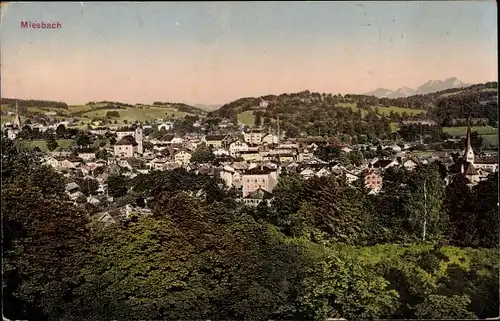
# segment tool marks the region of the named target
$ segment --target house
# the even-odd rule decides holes
[[[105,127],[95,127],[90,130],[90,133],[94,135],[104,136],[109,130],[109,128]]]
[[[66,185],[65,190],[66,194],[68,195],[70,199],[74,201],[75,200],[82,195],[84,194],[79,191],[79,185],[73,182]]]
[[[278,157],[279,162],[282,163],[289,163],[294,161],[295,157],[293,154],[280,154]]]
[[[261,145],[263,136],[262,129],[258,128],[253,128],[255,129],[251,129],[247,132],[245,132],[243,133],[244,137],[244,141],[250,145]]]
[[[249,148],[248,144],[240,140],[236,140],[229,144],[229,152],[231,156],[235,157],[239,156],[242,151],[248,151]]]
[[[303,170],[299,173],[305,178],[303,179],[308,179],[314,176],[315,175],[315,171],[309,168],[307,168]]]
[[[269,207],[271,204],[272,198],[272,194],[269,192],[261,188],[260,188],[253,192],[252,192],[242,199],[243,203],[248,206],[256,207],[257,206],[262,202],[266,202]]]
[[[474,160],[474,165],[476,169],[492,173],[498,172],[499,169],[498,158],[493,156],[486,156],[478,157],[476,156]]]
[[[237,188],[241,188],[241,181],[242,177],[239,171],[238,171],[231,166],[224,166],[221,170],[220,168],[219,174],[220,178],[224,181],[225,185],[229,188],[233,187]]]
[[[382,186],[382,177],[377,171],[373,170],[369,170],[363,175],[364,179],[364,184],[365,188],[367,188],[371,190],[375,193],[377,193],[381,190]]]
[[[216,157],[229,156],[230,156],[230,152],[228,150],[221,148],[219,148],[215,150],[214,149],[213,153]]]
[[[262,144],[266,144],[270,145],[274,144],[278,144],[279,140],[277,135],[269,134],[267,134],[263,136],[261,142],[262,140]]]
[[[135,207],[130,204],[125,205],[125,206],[111,210],[106,211],[95,214],[92,218],[94,222],[99,222],[107,224],[105,225],[111,224],[118,223],[125,220],[129,218],[133,215],[144,216],[150,215],[152,213],[150,209],[146,208]]]
[[[299,149],[297,156],[297,160],[300,162],[305,161],[314,157],[314,154],[312,149],[306,148],[302,148],[304,149]]]
[[[155,158],[150,162],[148,163],[149,167],[153,170],[163,170],[165,167],[166,162],[167,164],[167,159]]]
[[[180,150],[174,153],[174,161],[181,165],[185,165],[189,164],[192,154],[185,150]]]
[[[249,150],[247,151],[241,151],[240,153],[240,157],[244,159],[245,161],[250,162],[255,162],[262,161],[262,155],[257,151]]]
[[[49,165],[54,168],[62,168],[64,167],[64,163],[63,163],[66,159],[66,157],[60,156],[57,156],[53,157],[49,157],[46,162]]]
[[[173,145],[182,145],[184,143],[184,139],[180,137],[175,136],[177,137],[172,138],[170,142]]]
[[[315,176],[319,177],[323,177],[331,175],[331,172],[326,169],[327,168],[323,168],[321,169],[317,172],[316,172]]]
[[[220,135],[207,135],[202,138],[202,142],[203,142],[208,146],[210,146],[214,148],[221,148],[223,145],[223,141],[225,137],[226,136]]]
[[[78,156],[84,160],[89,161],[95,159],[95,157],[97,150],[94,148],[84,147],[86,148],[80,148],[77,150]]]
[[[398,162],[394,160],[383,159],[379,159],[381,160],[378,160],[372,164],[372,167],[376,169],[381,169],[385,170],[393,166],[399,165],[398,164]]]
[[[158,124],[158,129],[160,132],[163,128],[166,131],[168,131],[174,128],[174,124],[171,122],[165,122],[159,125]]]
[[[358,180],[359,178],[358,176],[352,173],[346,171],[345,174],[346,180],[348,184],[351,184]]]
[[[402,166],[408,170],[412,170],[419,165],[417,161],[410,158],[411,159],[407,159],[402,162]]]
[[[272,192],[272,190],[276,187],[278,179],[278,171],[268,167],[261,166],[246,170],[242,175],[242,186],[243,198],[247,197],[251,193],[261,188],[268,192]]]
[[[115,156],[120,157],[130,158],[135,156],[138,152],[138,144],[132,135],[128,135],[124,136],[115,144],[114,148],[114,152]]]

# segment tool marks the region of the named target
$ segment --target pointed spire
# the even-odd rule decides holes
[[[474,163],[474,158],[475,158],[473,149],[471,145],[471,129],[470,125],[471,121],[469,116],[467,123],[468,121],[467,128],[466,139],[465,143],[464,158],[465,160],[470,163]]]

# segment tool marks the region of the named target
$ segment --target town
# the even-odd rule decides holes
[[[99,120],[83,129],[89,144],[68,148],[64,148],[44,153],[42,160],[67,178],[66,193],[76,204],[86,202],[103,207],[113,204],[113,197],[109,195],[107,177],[113,172],[131,178],[154,171],[167,171],[179,169],[216,178],[229,190],[234,190],[236,200],[250,206],[256,206],[263,202],[270,204],[273,197],[272,193],[282,175],[298,174],[305,179],[332,175],[344,179],[349,184],[361,184],[371,193],[378,193],[383,189],[383,172],[392,167],[402,167],[410,171],[420,164],[439,162],[446,170],[445,183],[451,182],[454,176],[463,176],[471,187],[487,179],[490,174],[498,172],[498,154],[494,149],[476,153],[471,144],[471,129],[469,123],[464,139],[450,139],[458,148],[419,154],[411,149],[422,142],[380,141],[375,144],[348,144],[340,142],[337,137],[287,137],[286,132],[280,131],[278,119],[277,131],[260,127],[248,127],[238,121],[236,125],[227,120],[221,121],[213,133],[207,133],[202,118],[192,123],[197,132],[181,134],[177,132],[173,122],[158,119],[150,123],[133,122],[128,125],[113,125],[103,126]],[[24,131],[50,132],[54,135],[70,127],[75,120],[38,123],[30,121],[25,125],[16,102],[13,122],[3,123],[3,130],[9,139],[15,140]],[[330,160],[318,158],[317,150],[326,147],[337,152],[337,158]],[[85,182],[85,178],[96,181],[94,190],[82,194],[82,188],[76,181]],[[115,213],[122,213],[122,217],[113,220],[125,219],[127,214],[137,204],[127,204]],[[416,121],[406,121],[405,124],[431,126],[435,122],[424,119]],[[338,161],[350,155],[357,157],[356,163]],[[364,158],[362,151],[375,152],[374,158]],[[109,219],[105,212],[95,214],[102,220]],[[262,98],[259,107],[267,107],[269,103]],[[54,116],[55,112],[47,112],[46,116]]]

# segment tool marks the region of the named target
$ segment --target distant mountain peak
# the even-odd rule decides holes
[[[391,90],[380,88],[376,90],[366,94],[375,96],[379,98],[395,98],[406,97],[411,96],[417,94],[427,94],[444,90],[448,89],[459,88],[468,86],[456,77],[450,77],[443,81],[441,80],[429,80],[422,85],[417,88],[416,90],[408,87],[402,87],[396,90]]]

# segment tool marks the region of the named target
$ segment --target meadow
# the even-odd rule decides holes
[[[383,106],[378,106],[376,107],[371,107],[375,110],[379,109],[378,110],[378,114],[385,116],[389,116],[391,112],[395,113],[396,114],[401,114],[406,113],[409,115],[416,115],[424,113],[425,115],[426,111],[425,110],[419,109],[404,108],[395,106],[391,106],[387,107]]]
[[[42,152],[46,152],[48,150],[47,146],[47,142],[44,140],[22,140],[24,141],[20,141],[20,147],[23,149],[32,149],[38,147]],[[57,149],[59,150],[63,149],[67,149],[72,147],[75,146],[75,141],[71,139],[58,139],[57,142],[59,146]]]
[[[475,131],[480,135],[497,135],[498,131],[497,129],[491,126],[472,126],[470,131]],[[459,127],[443,127],[443,131],[453,136],[465,136],[467,132],[467,126],[461,126]]]
[[[377,111],[379,115],[385,116],[389,116],[391,112],[398,114],[401,114],[405,112],[410,115],[415,115],[423,113],[426,113],[426,111],[419,109],[415,109],[405,108],[394,106],[379,106],[375,107],[371,107],[372,110]],[[344,108],[349,108],[355,112],[359,109],[356,107],[356,103],[340,103],[336,105]],[[369,111],[363,110],[362,111],[362,116],[365,116],[368,112]]]
[[[253,113],[253,110],[248,110],[237,114],[237,120],[243,124],[250,127],[254,125],[255,117]]]

